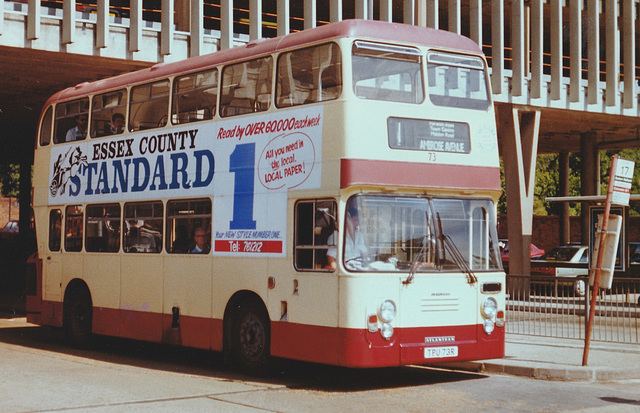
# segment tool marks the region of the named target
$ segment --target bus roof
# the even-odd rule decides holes
[[[245,45],[171,63],[160,63],[148,68],[92,82],[85,82],[58,92],[48,99],[45,108],[54,102],[71,99],[89,94],[118,88],[133,84],[164,78],[177,73],[190,72],[281,50],[300,46],[324,40],[347,37],[377,40],[392,43],[410,43],[439,48],[452,49],[474,53],[481,53],[481,49],[474,41],[450,32],[424,27],[370,20],[345,20],[315,28],[292,33],[288,35],[274,38],[264,38],[251,41]]]

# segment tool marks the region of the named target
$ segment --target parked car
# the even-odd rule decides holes
[[[2,228],[0,230],[0,239],[13,239],[17,238],[19,231],[19,221],[8,221],[6,225]]]
[[[629,263],[632,264],[636,264],[634,265],[640,264],[640,242],[629,242]]]
[[[500,239],[499,242],[500,251],[503,267],[508,274],[509,260],[509,241],[505,239]],[[545,252],[545,250],[538,248],[534,244],[530,244],[530,258],[533,259],[541,257]]]
[[[575,277],[588,275],[589,250],[588,246],[570,244],[568,245],[556,247],[544,254],[540,259],[535,261],[536,265],[531,267],[531,271],[532,275],[547,275],[555,277]],[[569,283],[565,281],[559,281],[559,285],[568,285],[572,286],[574,293],[580,296],[584,296],[586,289],[584,280],[576,280]],[[577,263],[586,264],[582,266],[571,266],[571,264],[579,264]],[[539,265],[540,262],[549,265]],[[562,264],[562,266],[552,265],[554,264]]]

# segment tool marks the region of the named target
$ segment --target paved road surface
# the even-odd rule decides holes
[[[243,376],[225,367],[219,354],[112,338],[102,338],[91,350],[76,350],[65,345],[56,334],[47,329],[26,324],[23,318],[0,318],[0,411],[4,413],[25,412],[218,412],[389,412],[465,412],[469,411],[520,412],[592,411],[628,412],[640,410],[640,381],[627,381],[616,383],[580,383],[554,382],[502,375],[459,372],[419,367],[367,370],[355,370],[285,361],[275,376],[263,379]]]

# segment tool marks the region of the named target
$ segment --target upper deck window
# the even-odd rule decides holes
[[[419,51],[415,48],[362,41],[356,41],[353,46],[353,85],[355,93],[359,98],[408,103],[421,103],[424,99],[423,79],[421,62],[422,58]]]
[[[427,56],[428,92],[431,101],[434,105],[460,108],[486,110],[491,104],[489,96],[484,61],[479,57],[440,52],[429,52]]]
[[[124,131],[127,100],[127,92],[125,89],[98,95],[93,98],[91,128],[91,137],[97,137],[106,136],[123,133]]]
[[[72,101],[60,103],[56,106],[55,115],[55,143],[68,142],[85,139],[87,134],[89,101],[88,97]]]
[[[52,127],[52,121],[53,113],[52,106],[49,106],[46,111],[41,120],[40,127],[40,131],[39,138],[40,146],[44,146],[48,145],[51,141]]]
[[[271,99],[273,60],[271,56],[265,57],[227,66],[222,70],[222,86],[220,104],[220,116],[226,117],[255,112],[265,111],[270,107]]]
[[[342,67],[340,50],[337,44],[331,43],[280,54],[278,60],[276,94],[276,105],[280,108],[337,99],[342,90]]]
[[[212,119],[216,111],[218,79],[218,69],[214,69],[203,72],[186,75],[175,79],[172,104],[172,124],[179,124]]]
[[[134,131],[162,127],[166,125],[168,120],[169,99],[170,91],[168,79],[153,83],[138,86],[131,88],[131,104],[129,118],[129,130]]]

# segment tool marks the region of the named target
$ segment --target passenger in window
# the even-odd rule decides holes
[[[336,269],[335,261],[337,254],[336,244],[337,244],[337,229],[336,221],[333,215],[330,214],[330,208],[321,207],[316,210],[315,219],[315,240],[314,245],[326,245],[329,247],[323,257],[321,254],[317,258],[322,267],[326,269]]]
[[[210,249],[209,245],[210,241],[210,238],[206,229],[200,227],[196,228],[194,236],[195,246],[191,251],[191,253],[198,254],[205,254],[209,253]]]
[[[183,225],[178,225],[176,228],[176,238],[173,243],[171,252],[176,253],[188,253],[192,251],[191,245],[192,243],[188,235],[187,228]]]
[[[155,238],[149,229],[144,227],[144,222],[138,222],[131,220],[129,223],[129,230],[126,238],[128,246],[127,252],[158,252],[158,250]]]
[[[68,142],[85,139],[87,132],[87,124],[88,118],[86,114],[82,114],[75,117],[76,126],[72,128],[67,131],[65,141]]]
[[[337,264],[336,266],[337,252],[337,246],[338,232],[336,229],[333,234],[329,236],[327,243],[329,247],[326,254],[328,264],[327,267],[335,271]]]
[[[124,115],[120,113],[114,113],[112,116],[111,120],[110,129],[111,134],[119,134],[123,133],[124,129],[125,119]]]

